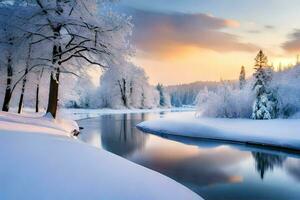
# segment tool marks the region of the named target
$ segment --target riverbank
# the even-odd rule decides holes
[[[101,149],[97,149],[70,137],[70,131],[75,128],[78,128],[77,124],[72,121],[66,120],[55,120],[48,117],[42,117],[27,115],[26,116],[0,112],[0,166],[1,188],[0,199],[87,199],[147,199],[151,200],[156,199],[201,199],[200,197],[183,186],[169,178],[158,173],[130,162],[120,157]]]
[[[162,135],[173,135],[207,139],[220,140],[232,142],[243,143],[275,147],[283,148],[300,151],[300,119],[287,119],[265,120],[235,119],[205,118],[187,118],[183,119],[161,119],[143,122],[137,125],[138,128],[146,132]]]

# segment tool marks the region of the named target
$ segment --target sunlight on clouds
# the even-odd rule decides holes
[[[241,65],[245,65],[247,74],[249,77],[253,72],[253,59],[256,55],[252,53],[228,53],[224,54],[191,46],[180,46],[165,54],[163,59],[159,58],[147,58],[139,56],[134,60],[138,65],[143,66],[150,78],[150,82],[154,84],[161,82],[164,84],[186,83],[200,80],[207,81],[217,81],[221,79],[237,79]]]
[[[226,25],[226,26],[234,28],[236,28],[240,27],[240,23],[239,22],[235,20],[227,19],[228,20],[224,20],[224,21]]]

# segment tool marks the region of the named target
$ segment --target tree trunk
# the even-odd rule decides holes
[[[40,73],[37,77],[36,93],[36,97],[35,108],[36,113],[40,112],[39,111],[39,96],[40,82],[42,78],[44,70],[44,69],[43,67]]]
[[[60,68],[60,64],[59,60],[61,60],[61,56],[62,50],[59,40],[60,40],[60,31],[62,27],[61,25],[56,26],[58,27],[53,28],[53,32],[55,37],[54,42],[55,40],[55,43],[53,47],[52,56],[52,63],[55,68],[55,73],[53,72],[51,73],[50,78],[50,84],[48,101],[48,105],[47,110],[46,112],[51,114],[54,118],[56,117],[58,102],[58,96],[59,82]]]
[[[23,79],[21,93],[19,101],[18,109],[18,113],[20,114],[22,109],[24,96],[26,86],[27,78],[28,68],[26,68],[25,71],[25,75]]]
[[[124,104],[124,105],[127,109],[128,107],[127,95],[126,97],[127,93],[126,89],[127,91],[126,86],[126,81],[123,77],[123,93],[122,97]]]
[[[7,81],[6,86],[5,95],[2,108],[2,111],[8,112],[9,110],[9,104],[11,99],[12,93],[12,84],[11,86],[12,82],[13,71],[12,68],[12,62],[11,53],[8,57],[7,70]]]
[[[23,104],[24,95],[26,86],[27,78],[28,71],[30,59],[31,57],[31,44],[29,44],[28,51],[27,59],[26,62],[26,66],[23,80],[22,85],[21,93],[19,101],[18,109],[18,113],[21,113],[22,108]]]
[[[120,90],[121,98],[122,101],[124,106],[127,107],[127,103],[126,90],[126,80],[124,79],[122,79],[122,83],[119,79],[118,82]]]
[[[35,112],[38,113],[39,111],[39,84],[38,82],[36,89],[36,97],[35,108]]]
[[[2,111],[8,112],[9,110],[9,105],[11,97],[11,90],[8,88],[6,88],[4,100],[3,104]]]
[[[50,76],[50,85],[48,101],[48,105],[47,110],[46,112],[51,114],[54,118],[56,117],[58,102],[58,96],[59,80],[59,76],[60,72],[58,67],[56,74],[55,74],[52,72]]]

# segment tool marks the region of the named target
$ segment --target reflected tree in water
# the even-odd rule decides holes
[[[147,135],[139,132],[135,127],[136,124],[144,120],[145,116],[146,115],[142,114],[137,119],[133,119],[133,116],[137,116],[130,114],[124,114],[120,115],[111,115],[103,117],[101,121],[101,136],[102,144],[108,151],[112,152],[121,156],[126,156],[134,152],[135,150],[140,149],[145,145],[147,139]]]
[[[255,161],[256,169],[257,171],[260,175],[261,179],[265,179],[264,178],[265,173],[269,170],[272,171],[276,166],[278,167],[282,167],[283,162],[287,159],[286,158],[285,156],[269,154],[265,153],[257,152],[252,152],[252,155]]]

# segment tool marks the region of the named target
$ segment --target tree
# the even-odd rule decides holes
[[[156,87],[157,91],[158,90],[160,98],[159,103],[159,105],[163,107],[170,106],[170,98],[167,93],[166,93],[163,85],[159,83],[158,84]]]
[[[246,83],[246,77],[245,68],[243,65],[241,68],[239,79],[239,83],[240,89],[243,89]]]
[[[277,117],[277,100],[275,92],[270,86],[270,83],[272,79],[272,74],[273,70],[272,68],[268,66],[268,60],[262,50],[261,49],[255,59],[255,67],[254,69],[256,70],[253,76],[254,76],[255,82],[253,88],[255,92],[255,101],[253,107],[252,118],[255,119],[273,119]]]
[[[50,1],[46,0],[34,0],[29,5],[34,7],[35,11],[30,18],[29,24],[32,24],[32,29],[27,31],[36,37],[34,42],[47,47],[50,51],[47,52],[50,68],[50,84],[49,89],[47,113],[49,113],[54,117],[56,116],[58,101],[58,92],[61,73],[68,73],[73,74],[80,73],[80,68],[87,67],[90,65],[96,65],[102,68],[107,68],[114,59],[121,57],[120,53],[122,54],[128,50],[127,37],[131,29],[131,25],[126,17],[119,16],[111,12],[106,13],[101,9],[105,1],[89,0],[85,1],[81,0],[71,0],[67,1],[57,0]]]
[[[102,76],[100,82],[100,91],[102,102],[100,106],[102,107],[121,108],[123,107],[128,108],[150,108],[158,106],[158,93],[153,87],[149,85],[145,72],[142,68],[136,66],[131,63],[126,61],[123,61],[114,65],[113,65],[108,69],[105,72]]]
[[[20,97],[19,102],[18,109],[18,113],[21,113],[22,108],[23,104],[24,95],[26,86],[27,78],[27,74],[28,76],[29,71],[32,49],[32,45],[33,44],[29,43],[28,48],[28,55],[26,59],[25,69],[24,76],[22,81],[22,85]]]
[[[5,68],[5,70],[1,70],[6,73],[1,73],[1,78],[6,79],[5,88],[4,101],[3,99],[2,111],[9,111],[9,107],[12,95],[14,90],[23,77],[22,75],[21,78],[19,72],[23,70],[24,65],[22,55],[23,54],[21,50],[25,43],[26,39],[25,34],[22,30],[24,23],[23,19],[26,15],[30,11],[25,9],[16,2],[5,2],[1,1],[0,4],[0,24],[1,28],[0,33],[0,45],[1,53],[0,57],[1,63],[1,68]]]
[[[40,97],[39,99],[40,93],[40,83],[44,72],[44,68],[43,68],[39,71],[38,72],[36,76],[37,78],[36,83],[36,87],[35,102],[35,112],[38,113],[39,111],[39,107]]]

